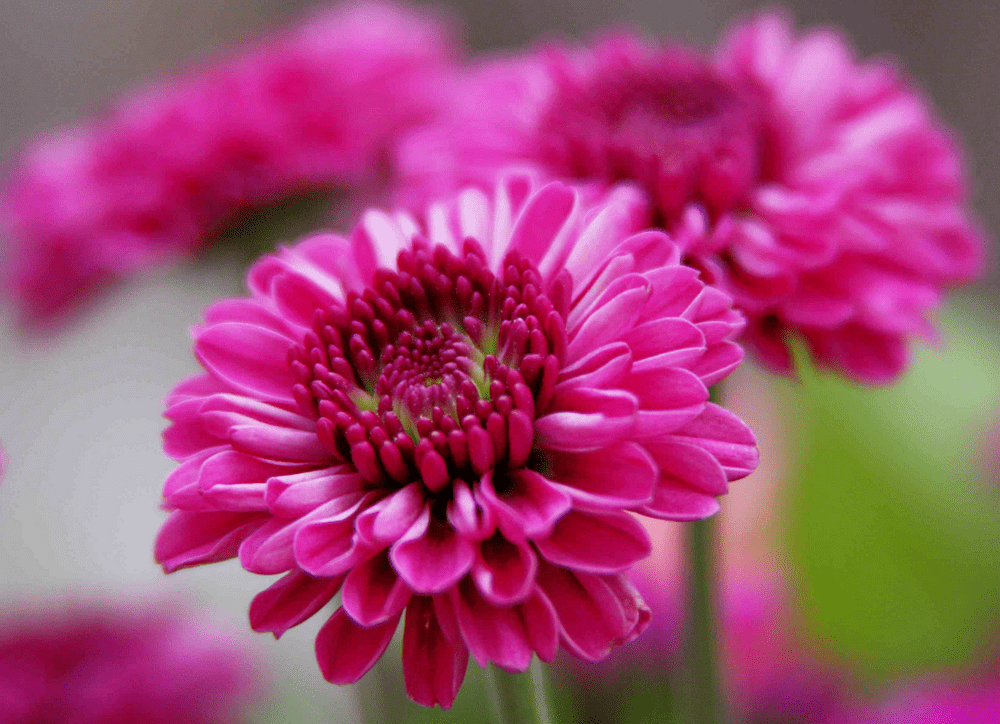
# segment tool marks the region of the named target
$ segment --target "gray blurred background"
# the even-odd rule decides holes
[[[231,247],[118,290],[65,333],[44,343],[29,342],[0,326],[0,437],[11,461],[7,483],[0,488],[0,599],[53,595],[70,587],[112,595],[171,591],[203,602],[243,628],[248,602],[265,581],[242,572],[234,562],[164,577],[152,563],[151,540],[163,517],[157,508],[162,480],[173,466],[158,447],[163,398],[175,382],[196,371],[186,331],[209,301],[238,291],[246,258]],[[215,48],[264,32],[272,25],[289,19],[309,2],[289,0],[0,0],[0,156],[7,158],[29,136],[88,112],[121,89]],[[993,237],[1000,228],[997,102],[1000,89],[1000,14],[991,0],[910,0],[872,1],[797,0],[786,3],[800,25],[835,24],[845,28],[864,55],[886,53],[898,56],[966,144],[977,208]],[[518,46],[546,33],[580,38],[611,22],[628,22],[658,33],[711,42],[733,17],[756,7],[754,3],[718,0],[685,3],[650,0],[451,0],[447,3],[465,22],[473,50]],[[358,714],[349,691],[324,684],[312,660],[312,639],[321,621],[315,620],[289,633],[279,646],[263,635],[254,638],[272,665],[277,694],[260,721],[357,721]],[[1000,287],[995,259],[990,280],[977,291],[979,302],[996,312]]]

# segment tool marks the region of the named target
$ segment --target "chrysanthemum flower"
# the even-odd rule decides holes
[[[706,280],[730,293],[749,319],[746,340],[772,369],[790,371],[789,332],[804,336],[818,362],[867,383],[896,378],[907,365],[907,339],[913,335],[934,338],[928,315],[938,306],[944,288],[975,278],[982,268],[983,244],[966,211],[966,195],[957,145],[920,96],[885,61],[858,63],[849,45],[837,35],[823,30],[796,39],[784,18],[766,14],[738,26],[713,57],[620,35],[581,49],[559,49],[486,61],[467,69],[449,111],[408,135],[400,148],[400,198],[409,202],[470,182],[489,187],[498,170],[515,163],[533,167],[552,177],[638,181],[657,205],[659,220],[685,248],[687,261],[704,271]]]
[[[116,604],[31,605],[0,612],[0,720],[6,724],[176,724],[231,724],[246,715],[260,681],[246,645],[223,631],[217,624],[175,606],[157,605],[128,609]]]
[[[99,287],[163,260],[191,252],[241,212],[317,188],[369,184],[384,171],[388,146],[401,130],[424,117],[438,105],[438,82],[453,53],[449,27],[437,17],[375,1],[348,4],[315,14],[297,27],[180,76],[155,83],[116,100],[102,117],[49,133],[27,148],[7,182],[2,205],[12,243],[4,261],[5,281],[26,322],[38,323],[59,313]]]
[[[738,366],[743,352],[732,340],[743,326],[726,295],[702,283],[661,231],[644,231],[649,211],[642,195],[630,187],[582,193],[555,181],[538,189],[525,175],[504,177],[490,196],[476,189],[430,208],[420,223],[407,215],[368,212],[349,239],[323,233],[261,260],[249,273],[250,299],[221,301],[208,309],[194,351],[207,373],[182,383],[168,399],[165,449],[182,464],[165,484],[165,506],[173,510],[156,542],[156,558],[167,571],[235,557],[249,572],[286,575],[256,597],[249,609],[252,627],[278,635],[311,616],[341,590],[341,605],[318,633],[315,650],[324,676],[336,684],[356,681],[382,656],[404,612],[403,663],[407,694],[420,704],[450,706],[464,677],[469,652],[478,663],[522,672],[534,654],[550,662],[558,645],[591,662],[643,631],[650,612],[622,573],[651,550],[648,535],[631,513],[690,521],[713,514],[729,482],[750,473],[758,460],[753,434],[737,417],[708,401],[708,388]]]

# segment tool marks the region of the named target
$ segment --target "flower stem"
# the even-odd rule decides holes
[[[486,668],[485,675],[488,692],[497,724],[526,724],[531,721],[540,724],[552,724],[546,699],[544,677],[539,662],[533,662],[530,676],[509,674],[491,665]]]
[[[718,666],[716,631],[716,576],[713,546],[715,524],[713,518],[694,522],[685,526],[687,533],[688,578],[685,635],[684,699],[686,704],[686,721],[699,724],[725,724],[726,715]]]

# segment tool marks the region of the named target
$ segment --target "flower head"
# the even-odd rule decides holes
[[[663,232],[645,230],[650,209],[633,188],[576,190],[556,181],[539,187],[524,175],[504,176],[491,195],[473,189],[429,209],[422,219],[369,211],[349,239],[323,233],[261,260],[249,273],[250,299],[222,301],[209,309],[194,348],[207,373],[180,384],[168,401],[165,450],[183,463],[164,485],[165,504],[173,510],[156,543],[156,557],[168,571],[237,556],[246,570],[286,575],[252,602],[252,627],[278,635],[309,617],[341,590],[341,605],[317,636],[316,652],[324,677],[338,684],[358,680],[383,653],[405,610],[403,657],[407,693],[421,704],[450,706],[463,678],[468,656],[514,671],[525,670],[533,653],[550,662],[559,642],[574,655],[593,662],[643,631],[650,613],[622,573],[650,552],[650,540],[631,512],[675,520],[699,519],[715,512],[729,482],[750,473],[758,459],[753,435],[738,418],[708,401],[708,387],[737,367],[743,352],[731,341],[742,326],[726,295],[701,283]]]
[[[411,202],[470,182],[489,187],[499,170],[513,163],[531,167],[548,176],[610,181],[628,179],[638,182],[657,206],[657,219],[683,247],[686,262],[702,270],[706,280],[730,293],[749,320],[745,339],[765,363],[777,370],[790,371],[789,332],[805,338],[818,362],[867,383],[895,379],[908,364],[907,338],[935,334],[929,318],[947,287],[974,279],[982,270],[983,244],[969,214],[957,145],[917,93],[885,61],[858,63],[849,45],[837,35],[821,30],[796,39],[784,18],[766,14],[738,26],[713,57],[620,35],[581,49],[558,49],[488,60],[466,69],[449,111],[407,134],[399,150],[400,198]]]
[[[314,14],[301,24],[215,62],[139,89],[115,101],[103,116],[49,133],[25,149],[0,201],[13,244],[4,259],[6,283],[26,322],[38,323],[58,315],[100,287],[166,259],[191,252],[238,214],[311,190],[373,183],[384,170],[388,148],[401,130],[425,117],[439,105],[438,82],[453,53],[449,30],[436,17],[376,1],[352,3]]]
[[[7,724],[131,724],[135,722],[170,724],[181,721],[196,724],[220,724],[239,720],[251,702],[259,677],[254,672],[247,647],[201,618],[175,606],[157,605],[127,610],[114,604],[85,604],[9,609],[0,614],[0,720]]]

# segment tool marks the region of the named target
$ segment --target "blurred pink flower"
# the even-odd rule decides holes
[[[450,706],[464,677],[469,652],[480,665],[522,671],[534,653],[550,662],[559,644],[581,659],[597,661],[644,629],[649,612],[622,572],[650,553],[650,537],[629,511],[679,521],[713,515],[730,481],[746,476],[758,462],[754,435],[736,416],[708,401],[708,388],[739,365],[741,320],[723,293],[703,285],[662,232],[645,230],[650,212],[642,194],[629,186],[579,191],[555,181],[539,188],[525,175],[504,176],[490,195],[474,189],[429,208],[422,223],[405,214],[366,213],[350,238],[320,234],[258,262],[249,273],[250,299],[221,301],[208,309],[194,348],[207,373],[180,384],[168,400],[165,450],[182,464],[164,485],[165,505],[173,510],[158,537],[155,556],[167,571],[238,557],[254,573],[287,575],[255,598],[250,610],[252,628],[278,635],[316,613],[342,588],[341,605],[319,632],[315,650],[325,678],[336,683],[356,682],[384,652],[404,610],[403,663],[406,691],[417,703]]]
[[[0,721],[4,724],[171,724],[230,724],[243,718],[253,701],[260,679],[246,645],[223,632],[219,626],[187,611],[163,604],[128,609],[118,604],[32,605],[0,612]]]
[[[449,109],[405,136],[399,150],[399,197],[409,204],[471,182],[488,188],[501,168],[520,164],[554,177],[639,181],[657,204],[660,222],[685,249],[687,262],[702,270],[707,280],[732,294],[749,319],[745,339],[769,367],[790,372],[788,332],[803,335],[818,363],[865,382],[891,381],[907,367],[909,336],[935,337],[930,318],[946,288],[978,277],[983,265],[984,245],[970,217],[957,145],[920,96],[884,61],[858,63],[848,43],[830,31],[816,31],[798,40],[783,17],[765,14],[738,25],[713,58],[627,36],[613,36],[584,49],[562,49],[489,59],[469,67],[460,78]]]
[[[194,71],[155,83],[116,100],[104,116],[47,134],[26,149],[8,181],[2,205],[13,243],[4,260],[7,284],[25,322],[40,323],[54,317],[102,286],[166,259],[191,252],[233,217],[251,207],[270,204],[311,189],[368,183],[385,173],[388,147],[399,132],[439,106],[440,76],[452,57],[450,30],[435,16],[377,1],[351,3],[313,14],[302,24]]]
[[[858,705],[855,709],[824,719],[825,724],[994,724],[1000,715],[1000,682],[994,679],[981,679],[958,682],[943,680],[931,680],[901,688],[878,704],[867,706]]]

